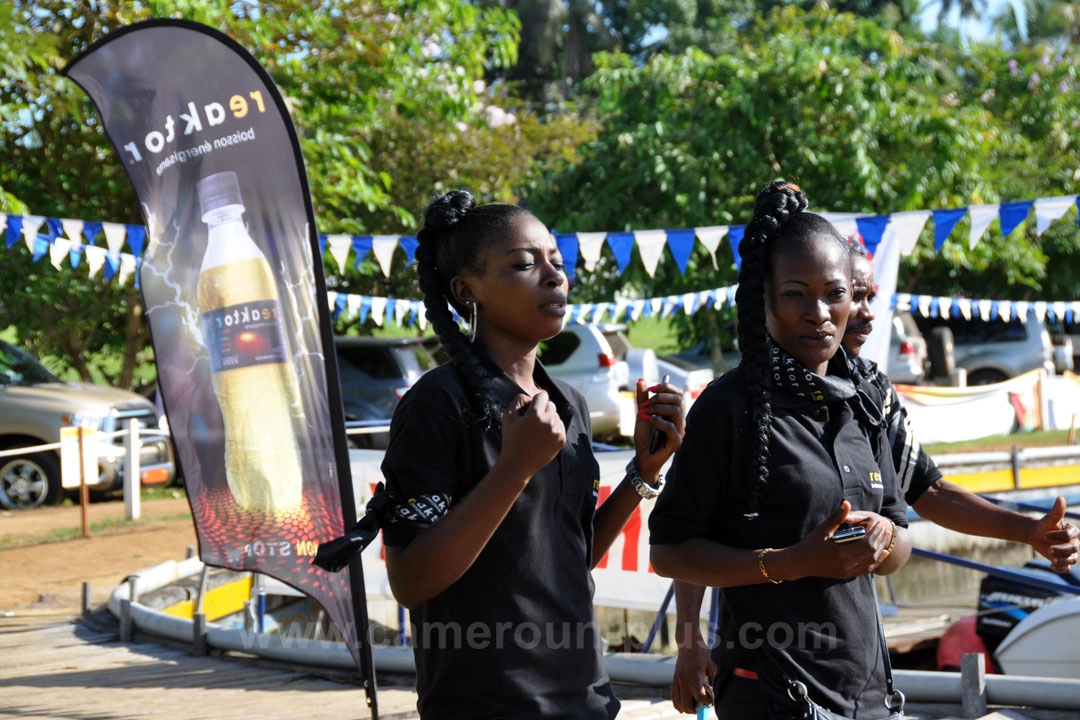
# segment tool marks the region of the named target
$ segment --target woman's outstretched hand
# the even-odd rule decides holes
[[[566,441],[565,426],[547,392],[541,391],[531,398],[523,394],[518,395],[503,416],[502,431],[503,438],[500,460],[514,463],[517,471],[524,475],[526,481],[552,461],[564,446]]]
[[[681,445],[685,431],[685,413],[683,407],[683,390],[668,382],[648,387],[643,379],[638,379],[636,386],[636,397],[638,414],[635,426],[634,441],[639,472],[648,481],[657,476],[665,463]],[[655,451],[650,452],[654,429],[662,433],[655,445]]]

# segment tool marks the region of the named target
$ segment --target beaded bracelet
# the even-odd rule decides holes
[[[897,526],[895,521],[891,521],[892,523],[892,533],[889,545],[885,550],[891,555],[895,546],[897,539]]]

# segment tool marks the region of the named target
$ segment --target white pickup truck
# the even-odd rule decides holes
[[[109,436],[125,429],[129,419],[137,418],[144,428],[157,429],[157,414],[153,404],[137,394],[101,385],[62,381],[29,354],[0,340],[0,508],[13,510],[63,502],[66,491],[62,485],[59,450],[51,450],[11,454],[5,451],[58,443],[63,427],[80,426],[106,433],[106,438],[99,446],[98,476],[86,479],[94,493],[107,493],[123,488],[124,451],[123,438]],[[170,483],[176,474],[171,441],[166,432],[143,435],[139,456],[142,483]]]

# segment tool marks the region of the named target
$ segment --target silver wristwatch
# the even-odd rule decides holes
[[[626,478],[631,484],[638,495],[644,499],[654,499],[659,495],[664,483],[663,476],[659,476],[659,484],[654,487],[645,482],[641,476],[636,463],[636,457],[630,459],[630,461],[626,467]]]

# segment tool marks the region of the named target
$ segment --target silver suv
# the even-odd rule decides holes
[[[79,382],[63,382],[27,353],[0,340],[0,451],[57,443],[63,427],[82,426],[109,433],[124,429],[126,420],[137,418],[144,427],[157,428],[157,417],[154,405],[139,395],[109,387]],[[58,450],[0,456],[0,509],[20,509],[61,502],[64,498]],[[176,477],[171,440],[163,434],[143,436],[140,454],[141,478],[143,482],[168,483]],[[98,477],[87,480],[94,492],[109,492],[123,488],[123,459],[125,454],[122,438],[105,440],[100,449]]]
[[[567,382],[584,395],[590,411],[594,439],[608,439],[629,434],[633,432],[635,402],[632,394],[621,390],[630,384],[630,372],[627,362],[618,358],[604,332],[596,325],[569,324],[559,334],[541,344],[540,359],[550,374]]]
[[[1049,376],[1055,374],[1055,350],[1048,331],[1031,309],[1026,319],[1013,319],[1008,322],[999,319],[987,321],[977,318],[952,317],[947,320],[937,317],[926,318],[915,314],[915,320],[923,336],[929,336],[934,327],[948,326],[953,333],[955,366],[966,370],[968,385],[981,385],[1001,382],[1034,369],[1044,368]]]

